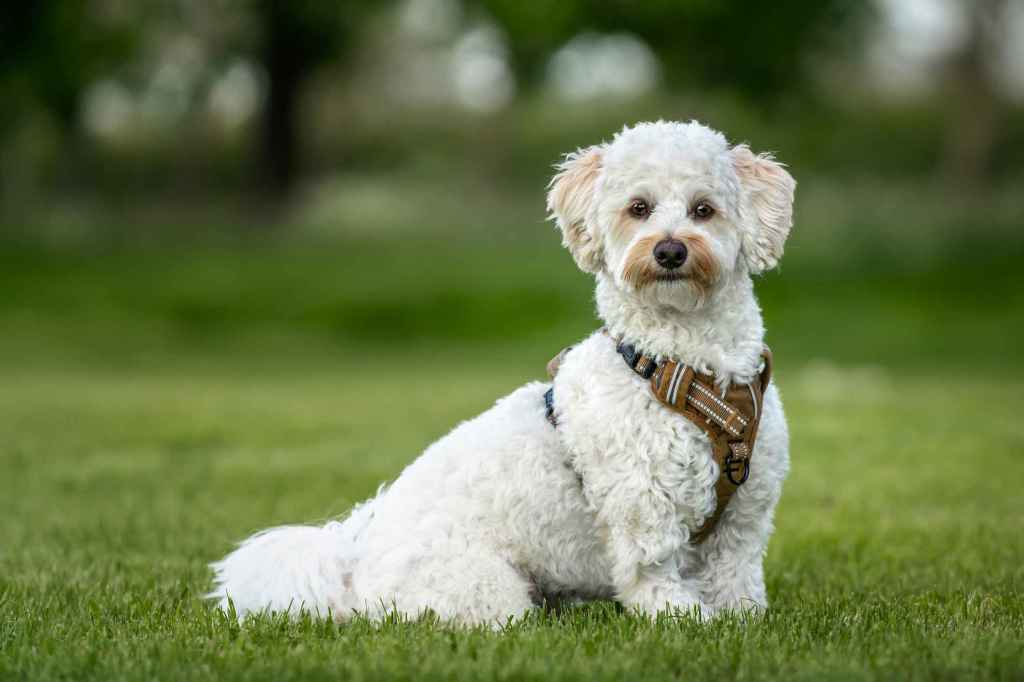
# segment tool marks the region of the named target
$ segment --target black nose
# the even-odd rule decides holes
[[[657,243],[653,251],[655,259],[659,265],[667,269],[674,269],[679,267],[685,262],[687,255],[687,248],[682,242],[669,239],[665,239]]]

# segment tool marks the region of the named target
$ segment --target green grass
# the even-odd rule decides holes
[[[268,525],[333,517],[398,473],[426,444],[525,380],[539,377],[550,354],[594,327],[588,282],[550,240],[521,242],[510,237],[434,244],[425,239],[395,246],[371,240],[311,247],[143,250],[75,255],[9,248],[0,260],[0,521],[0,679],[642,679],[1023,679],[1024,675],[1024,480],[1023,366],[1018,340],[1024,327],[1024,296],[1010,255],[907,271],[884,264],[819,269],[796,261],[759,284],[793,436],[793,464],[766,564],[771,611],[759,620],[642,622],[604,603],[538,615],[503,632],[453,630],[431,622],[339,625],[264,617],[239,625],[202,602],[210,581],[206,566],[248,533]]]

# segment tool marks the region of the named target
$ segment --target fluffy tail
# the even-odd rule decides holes
[[[229,599],[240,619],[250,612],[273,611],[296,613],[308,611],[322,617],[342,618],[360,606],[352,588],[352,575],[364,531],[373,514],[373,500],[355,508],[344,521],[332,521],[323,526],[283,526],[261,531],[241,543],[236,550],[220,561],[210,565],[214,572],[214,590],[206,596],[217,600],[221,609],[229,610]]]

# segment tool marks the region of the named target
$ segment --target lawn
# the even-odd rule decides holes
[[[943,261],[908,269],[895,262],[818,267],[798,259],[758,284],[792,432],[792,465],[766,564],[771,610],[760,620],[643,622],[605,603],[540,614],[503,632],[454,630],[428,621],[344,624],[260,618],[239,625],[202,601],[210,579],[206,565],[254,530],[278,523],[322,520],[339,514],[399,472],[428,443],[524,381],[540,377],[551,353],[594,328],[589,284],[549,240],[469,239],[454,244],[407,240],[399,248],[370,238],[316,245],[137,248],[73,254],[12,246],[0,258],[0,546],[0,679],[643,679],[1024,679],[1024,420],[1024,364],[1018,345],[1024,326],[1024,296],[1012,254],[990,254],[979,262]]]

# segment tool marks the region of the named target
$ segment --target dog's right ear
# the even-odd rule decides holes
[[[603,253],[596,235],[588,224],[593,202],[595,186],[602,168],[603,148],[599,145],[569,153],[557,167],[558,171],[549,184],[547,203],[550,218],[555,220],[562,233],[562,243],[570,252],[579,267],[586,272],[595,273],[603,266]]]

